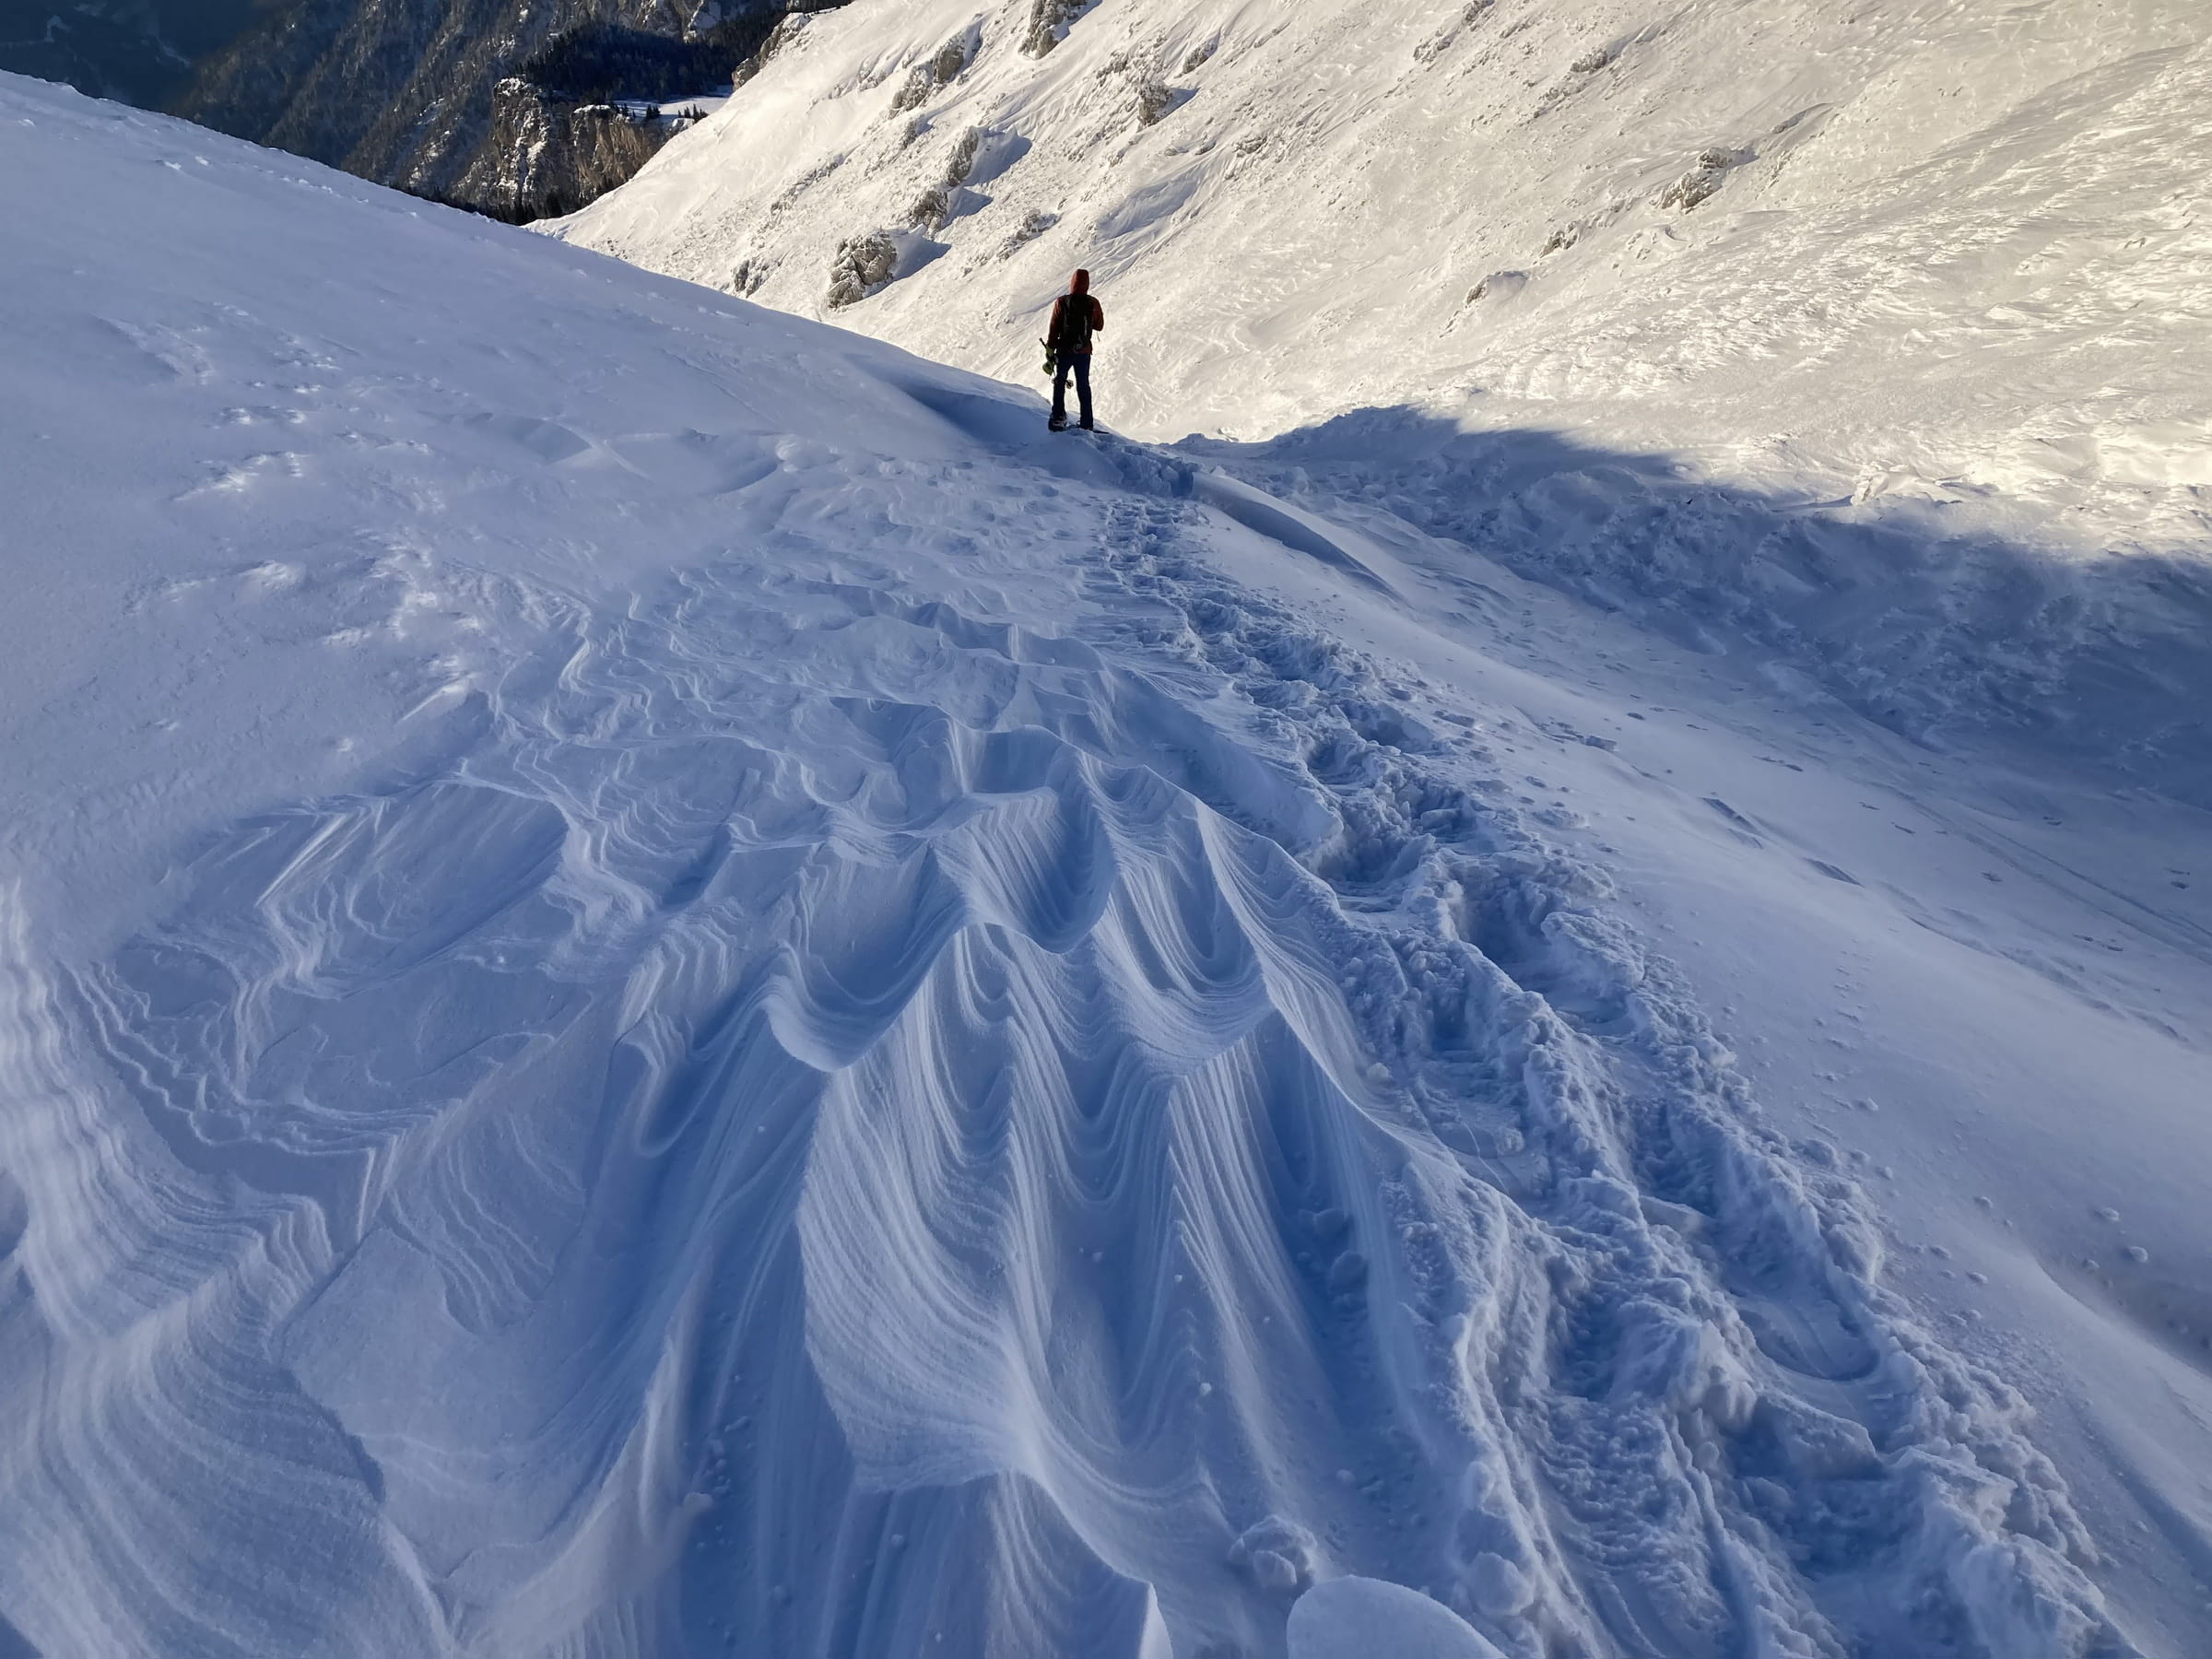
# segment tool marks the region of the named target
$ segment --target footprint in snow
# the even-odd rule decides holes
[[[1754,832],[1755,827],[1752,821],[1719,797],[1704,797],[1704,802],[1732,826],[1740,839],[1753,847],[1763,847],[1763,841]]]

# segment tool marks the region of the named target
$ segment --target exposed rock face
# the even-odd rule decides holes
[[[422,195],[518,220],[571,211],[629,178],[681,124],[637,109],[727,83],[790,7],[782,0],[291,0],[202,66],[177,111],[209,126],[318,159]]]
[[[898,242],[889,232],[878,229],[841,242],[834,259],[826,304],[833,310],[856,303],[881,289],[895,275],[900,252]]]
[[[493,112],[488,130],[452,194],[455,201],[516,223],[570,213],[631,177],[671,135],[689,123],[681,112],[637,111],[604,102],[578,103],[549,93],[525,78],[510,77],[493,88]]]
[[[1095,0],[1035,0],[1022,49],[1029,55],[1041,57],[1054,49],[1065,36],[1074,20],[1092,5]]]

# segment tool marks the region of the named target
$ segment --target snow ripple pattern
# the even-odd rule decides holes
[[[1206,569],[1188,501],[1122,497],[1107,507],[1080,637],[1051,638],[881,589],[714,566],[611,614],[488,578],[486,596],[560,641],[449,717],[450,759],[382,792],[266,815],[204,851],[166,924],[88,967],[48,962],[17,905],[5,958],[6,1198],[6,1604],[39,1651],[62,1654],[1279,1654],[1292,1599],[1313,1582],[1358,1572],[1422,1588],[1508,1655],[2124,1655],[2083,1569],[2094,1556],[2010,1389],[1944,1350],[1882,1287],[1877,1227],[1819,1147],[1782,1145],[1672,974],[1608,914],[1603,877],[1555,854],[1371,665]]]

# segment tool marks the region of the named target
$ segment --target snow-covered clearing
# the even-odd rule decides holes
[[[1336,423],[1251,449],[1048,436],[1028,394],[161,120],[0,78],[6,613],[0,981],[0,1644],[50,1654],[1133,1655],[2184,1659],[2212,1630],[2208,961],[2201,726],[2144,724],[2144,676],[2202,674],[2195,566],[2077,626],[2005,628],[1998,569],[2047,576],[2030,548],[1952,548],[1900,634],[1885,610],[1809,629],[1780,581],[1734,587],[1747,546],[1872,579],[1920,520],[1702,489],[1633,454],[1549,457],[1524,477],[1486,433]]]

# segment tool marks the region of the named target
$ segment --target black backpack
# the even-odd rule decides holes
[[[1095,302],[1087,291],[1083,295],[1064,294],[1056,300],[1052,321],[1052,342],[1061,356],[1077,355],[1091,349]]]
[[[1060,359],[1090,350],[1090,321],[1096,313],[1090,308],[1090,294],[1063,294],[1053,301],[1053,320],[1044,326],[1044,338],[1038,342],[1044,349],[1044,378],[1048,381],[1060,372]],[[1077,312],[1067,309],[1070,299],[1084,300],[1084,308]]]
[[[1046,335],[1040,341],[1045,351],[1043,372],[1048,378],[1055,375],[1060,359],[1091,349],[1094,311],[1090,296],[1087,293],[1083,295],[1064,294],[1056,299]],[[1080,300],[1085,302],[1078,310],[1070,310],[1069,300]]]

